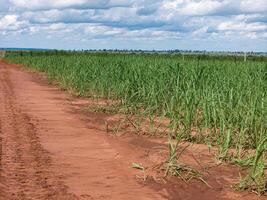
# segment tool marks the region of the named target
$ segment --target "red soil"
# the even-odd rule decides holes
[[[148,177],[146,181],[142,180],[143,173],[130,167],[134,161],[148,167],[156,164],[163,160],[166,153],[166,140],[129,135],[118,137],[107,134],[104,122],[112,116],[99,113],[81,112],[86,104],[86,100],[80,100],[48,84],[38,75],[24,71],[20,67],[0,62],[0,199],[6,200],[35,199],[112,199],[117,200],[140,199],[184,199],[196,200],[205,199],[240,199],[244,200],[257,199],[266,199],[266,197],[258,197],[252,194],[234,192],[230,185],[238,181],[239,172],[237,168],[223,165],[215,166],[212,156],[204,145],[195,145],[186,150],[181,160],[201,170],[205,167],[209,167],[204,174],[204,179],[213,187],[210,188],[197,180],[187,184],[176,178],[164,178],[153,170],[148,170]],[[201,165],[195,160],[201,160]]]

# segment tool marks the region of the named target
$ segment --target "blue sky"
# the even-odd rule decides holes
[[[0,47],[19,47],[71,49],[154,49],[160,50],[167,49],[215,50],[234,51],[263,51],[267,52],[267,0],[137,0],[41,0],[0,0]]]

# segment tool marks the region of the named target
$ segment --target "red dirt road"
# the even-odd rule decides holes
[[[130,168],[125,161],[115,149],[107,142],[106,138],[101,135],[101,131],[93,130],[85,127],[85,124],[74,115],[68,112],[68,106],[64,105],[66,96],[53,88],[40,85],[32,82],[30,75],[14,68],[8,68],[3,62],[0,66],[0,126],[1,150],[0,199],[106,199],[163,199],[154,190],[144,187],[136,182]]]
[[[106,132],[97,125],[98,116],[92,113],[88,120],[83,120],[82,114],[75,111],[74,101],[70,102],[70,96],[54,87],[43,84],[34,75],[0,61],[0,200],[17,200],[40,199],[70,200],[74,199],[105,200],[109,199],[122,200],[141,199],[139,200],[176,199],[250,199],[250,197],[244,198],[236,193],[226,194],[211,190],[204,185],[200,187],[175,185],[159,185],[150,181],[143,183],[135,177],[141,173],[131,168],[131,163],[140,160],[144,153],[142,148],[136,148],[136,139],[129,142],[107,136]],[[148,145],[139,143],[137,146]]]

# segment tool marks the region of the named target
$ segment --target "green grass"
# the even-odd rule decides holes
[[[7,61],[23,64],[33,69],[46,73],[51,80],[56,80],[61,87],[70,90],[79,96],[113,99],[121,101],[121,106],[131,113],[137,113],[141,111],[150,117],[157,116],[166,117],[171,120],[170,126],[175,134],[183,131],[185,140],[193,142],[206,142],[219,148],[218,159],[226,160],[230,148],[237,149],[233,159],[246,161],[247,157],[242,154],[247,149],[254,149],[257,156],[261,151],[260,158],[262,162],[256,162],[257,166],[261,168],[261,163],[265,166],[266,152],[266,146],[264,142],[267,134],[267,63],[265,58],[248,58],[247,63],[240,58],[225,56],[195,56],[167,55],[147,55],[100,53],[91,53],[37,52],[27,53],[10,53],[5,56]],[[198,133],[195,137],[190,133],[195,129]]]

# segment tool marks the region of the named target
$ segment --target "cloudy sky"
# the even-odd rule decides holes
[[[0,0],[0,47],[22,47],[45,48],[72,49],[116,49],[175,49],[245,51],[267,51],[267,0]]]

